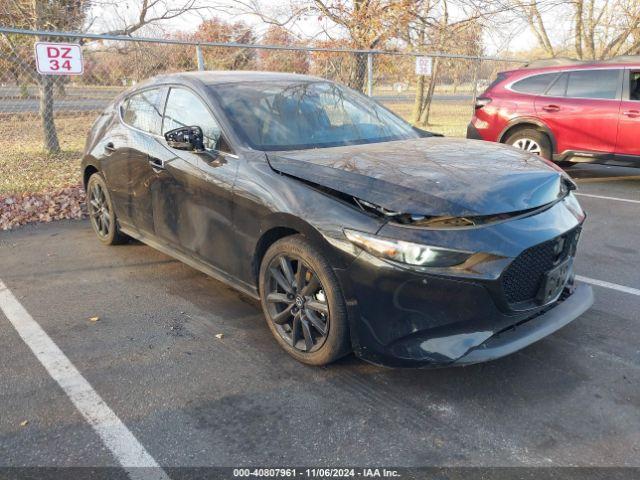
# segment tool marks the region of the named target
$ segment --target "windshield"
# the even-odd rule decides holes
[[[255,149],[268,151],[318,148],[415,138],[419,136],[410,125],[365,96],[330,82],[319,81],[299,83],[283,82],[258,82],[218,85],[212,88],[229,120],[250,146]]]

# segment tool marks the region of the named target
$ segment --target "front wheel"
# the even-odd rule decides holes
[[[326,365],[340,358],[350,351],[346,305],[342,291],[332,268],[324,256],[302,235],[294,235],[275,242],[267,251],[261,263],[259,282],[262,308],[268,325],[274,336],[283,349],[299,361],[312,365]]]
[[[87,207],[92,227],[100,242],[107,245],[114,245],[128,242],[128,237],[120,231],[110,194],[109,193],[104,179],[100,173],[94,173],[89,179],[87,186]]]

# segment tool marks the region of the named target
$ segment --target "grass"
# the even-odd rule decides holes
[[[61,153],[54,155],[47,155],[42,149],[42,129],[40,121],[36,115],[24,116],[16,115],[0,119],[0,138],[3,138],[3,152],[0,158],[0,196],[41,193],[56,191],[69,186],[77,185],[80,181],[79,167],[86,135],[93,121],[93,115],[80,115],[76,117],[56,118],[56,125],[61,148]]]
[[[86,135],[95,117],[95,113],[84,113],[74,117],[58,117],[55,121],[61,148],[61,153],[49,156],[42,151],[42,129],[39,117],[35,114],[31,115],[17,115],[0,118],[0,138],[3,138],[3,152],[0,158],[0,196],[42,193],[56,191],[66,187],[78,185],[80,181],[79,167]],[[430,124],[425,129],[449,136],[464,136],[470,115],[470,107],[467,102],[446,101],[432,104]],[[413,104],[409,102],[385,102],[386,106],[407,120],[411,119]]]
[[[471,117],[471,107],[469,102],[450,101],[433,103],[431,107],[430,122],[424,129],[454,137],[465,137],[467,125]],[[409,102],[382,102],[385,106],[408,121],[411,121],[413,107],[413,103]]]

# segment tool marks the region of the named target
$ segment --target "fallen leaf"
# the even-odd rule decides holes
[[[222,339],[224,336],[224,334],[220,333],[218,334],[216,334],[215,337],[219,339]]]
[[[85,199],[85,193],[80,185],[75,185],[63,189],[40,193],[10,195],[0,195],[0,230],[8,230],[27,223],[36,222],[48,222],[59,219],[75,219],[82,218],[86,212]]]
[[[96,322],[100,320],[100,317],[96,316],[92,316],[94,317],[90,317],[89,320],[93,322]]]
[[[29,421],[27,420],[22,420],[24,421],[20,422],[20,426],[22,427],[26,427],[28,425]]]

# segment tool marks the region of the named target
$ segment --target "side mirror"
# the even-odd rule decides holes
[[[170,147],[180,150],[200,152],[204,151],[203,134],[202,129],[198,126],[191,126],[187,127],[182,127],[168,131],[164,135],[165,139]]]

